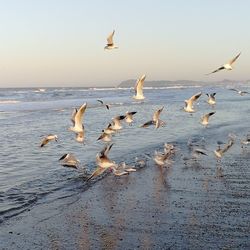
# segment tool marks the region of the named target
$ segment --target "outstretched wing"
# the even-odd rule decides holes
[[[113,44],[113,38],[115,31],[114,29],[113,31],[107,38],[107,45],[112,46]]]

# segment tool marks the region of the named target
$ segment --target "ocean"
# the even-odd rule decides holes
[[[110,158],[118,162],[124,161],[133,165],[136,157],[146,159],[153,156],[155,150],[162,150],[164,142],[174,143],[178,149],[176,159],[173,165],[173,169],[185,169],[189,167],[189,163],[181,159],[190,155],[187,144],[190,139],[206,142],[202,145],[207,151],[209,156],[204,156],[200,161],[200,165],[206,168],[210,176],[216,176],[218,164],[213,152],[217,147],[217,141],[227,142],[229,132],[237,135],[235,145],[227,152],[220,163],[223,170],[224,175],[230,176],[227,183],[231,191],[236,194],[243,194],[242,198],[249,202],[249,194],[250,172],[249,167],[250,147],[242,148],[240,142],[250,131],[250,95],[240,96],[235,92],[228,90],[229,86],[188,86],[171,86],[167,88],[145,88],[144,93],[146,99],[140,103],[132,98],[133,90],[129,88],[48,88],[44,91],[39,91],[34,88],[10,89],[0,89],[0,98],[1,155],[0,170],[0,224],[5,222],[40,204],[48,204],[54,200],[76,195],[83,192],[96,182],[100,178],[86,183],[86,173],[82,170],[84,166],[90,174],[95,168],[95,156],[106,145],[97,139],[100,135],[103,128],[107,126],[113,117],[125,114],[126,111],[136,111],[135,119],[131,127],[123,122],[123,129],[113,137],[113,147],[110,153]],[[86,137],[84,144],[76,143],[74,134],[67,129],[72,125],[70,120],[73,108],[78,107],[85,102],[88,106],[84,118]],[[61,166],[58,160],[64,153],[72,153],[80,160],[82,168],[78,171]],[[153,127],[145,128],[139,128],[143,123],[150,120],[154,111],[165,106],[160,118],[166,122],[165,126],[158,129]],[[203,94],[195,107],[198,111],[191,115],[183,111],[184,101],[201,90]],[[40,144],[43,136],[48,134],[58,134],[58,142],[51,142],[41,149]],[[215,115],[211,117],[209,126],[205,129],[199,122],[202,115],[212,111],[216,111]],[[216,107],[211,107],[206,102],[207,98],[205,94],[216,92]],[[97,98],[111,105],[110,111],[98,103]],[[250,86],[244,86],[244,90],[250,91]],[[148,167],[153,167],[154,163],[149,161]]]

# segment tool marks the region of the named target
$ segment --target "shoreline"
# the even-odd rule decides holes
[[[247,200],[247,190],[242,194],[232,193],[226,174],[222,177],[216,176],[216,167],[204,167],[204,162],[197,168],[184,169],[178,160],[169,168],[161,169],[153,165],[149,165],[127,176],[117,177],[109,175],[99,180],[84,192],[73,196],[55,200],[49,203],[37,205],[14,219],[1,225],[0,242],[0,248],[5,250],[22,248],[23,249],[207,249],[234,248],[249,249],[250,244],[249,235],[250,230],[249,223],[245,220],[249,210],[249,200]],[[223,171],[229,171],[225,166]],[[245,166],[247,169],[247,160]]]

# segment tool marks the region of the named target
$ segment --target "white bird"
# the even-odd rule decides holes
[[[112,138],[112,135],[110,134],[105,133],[103,129],[101,136],[100,134],[100,137],[96,140],[101,140],[105,142],[110,142]]]
[[[119,115],[121,116],[118,116],[112,119],[111,126],[112,129],[114,130],[118,130],[122,129],[121,120],[124,120],[125,118],[125,116],[123,115]]]
[[[103,102],[102,100],[98,99],[97,101],[101,103],[103,105],[109,110],[110,109],[110,105]]]
[[[186,100],[185,99],[185,104],[184,111],[189,112],[187,113],[192,113],[196,111],[193,109],[193,102],[197,101],[198,99],[202,94],[202,92],[200,92],[196,94],[191,97],[190,99]]]
[[[134,115],[138,112],[132,111],[134,112],[129,112],[127,111],[125,115],[125,122],[128,122],[126,123],[131,124],[133,121],[133,115]]]
[[[125,164],[127,163],[123,162],[121,163],[115,167],[112,167],[113,173],[114,175],[119,176],[126,175],[130,173],[131,172],[136,172],[136,168],[135,170],[134,166],[129,166]]]
[[[49,142],[53,140],[55,140],[57,143],[58,136],[56,135],[50,134],[45,137],[43,139],[40,145],[40,147],[43,147],[44,146]]]
[[[234,140],[230,138],[228,142],[225,146],[226,147],[222,148],[220,146],[215,150],[214,151],[215,156],[219,159],[221,159],[225,152],[227,152],[229,148],[231,148],[234,143]]]
[[[113,161],[108,158],[108,154],[113,145],[114,144],[109,144],[111,145],[106,145],[102,151],[96,155],[96,161],[97,167],[87,180],[87,181],[93,178],[94,177],[98,176],[103,173],[108,169],[116,168],[117,166],[117,164]]]
[[[249,145],[250,143],[250,135],[249,133],[246,137],[246,138],[241,140],[241,144],[245,145]]]
[[[87,107],[87,103],[84,103],[78,110],[75,108],[72,114],[71,120],[73,124],[73,127],[70,127],[69,130],[75,132],[76,134],[76,141],[81,142],[85,141],[84,140],[84,129],[83,120],[83,116]]]
[[[210,117],[210,116],[214,115],[216,112],[215,111],[213,112],[208,113],[201,117],[201,124],[205,126],[206,126],[210,123],[208,122]]]
[[[166,123],[164,122],[163,121],[159,119],[159,117],[164,107],[164,106],[158,110],[154,112],[152,120],[149,121],[140,126],[140,127],[145,128],[146,128],[151,125],[155,125],[155,128],[159,128],[159,127],[164,125]]]
[[[218,72],[218,71],[226,69],[227,70],[232,70],[233,68],[232,66],[233,64],[238,58],[241,54],[241,51],[238,55],[227,63],[221,66],[217,69],[205,75],[208,75]]]
[[[162,167],[168,164],[170,164],[173,162],[169,159],[171,155],[170,151],[169,153],[164,153],[166,152],[162,153],[157,151],[155,151],[155,155],[154,155],[153,159],[157,165]]]
[[[141,75],[141,78],[137,80],[137,81],[134,88],[135,92],[135,95],[132,97],[137,100],[141,100],[145,99],[143,92],[143,87],[146,76],[147,75],[143,75],[142,77]]]
[[[114,29],[113,31],[107,38],[107,45],[103,48],[109,50],[113,49],[117,49],[118,47],[114,45],[113,39],[115,31]]]
[[[115,128],[114,130],[111,123],[109,123],[107,127],[108,128],[106,128],[102,131],[107,134],[112,134],[116,132]]]
[[[249,94],[249,92],[236,89],[232,88],[233,89],[228,89],[236,92],[240,95],[241,96],[242,96],[246,94]]]
[[[207,103],[212,106],[216,104],[216,102],[215,97],[216,93],[207,94],[209,93],[206,94],[208,97]]]
[[[65,154],[58,160],[60,161],[62,166],[76,168],[78,167],[80,162],[73,154],[69,153]]]

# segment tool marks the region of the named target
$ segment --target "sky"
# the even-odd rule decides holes
[[[113,0],[0,0],[0,87],[61,86],[115,86],[125,80],[138,78],[143,74],[147,74],[147,80],[178,80],[219,81],[224,79],[241,80],[250,79],[250,34],[249,30],[250,18],[250,1],[240,0],[187,0],[129,0],[123,1]],[[204,75],[236,56],[239,52],[243,52],[232,71],[224,71],[208,76]],[[115,29],[114,41],[120,49],[105,51],[106,37]]]

